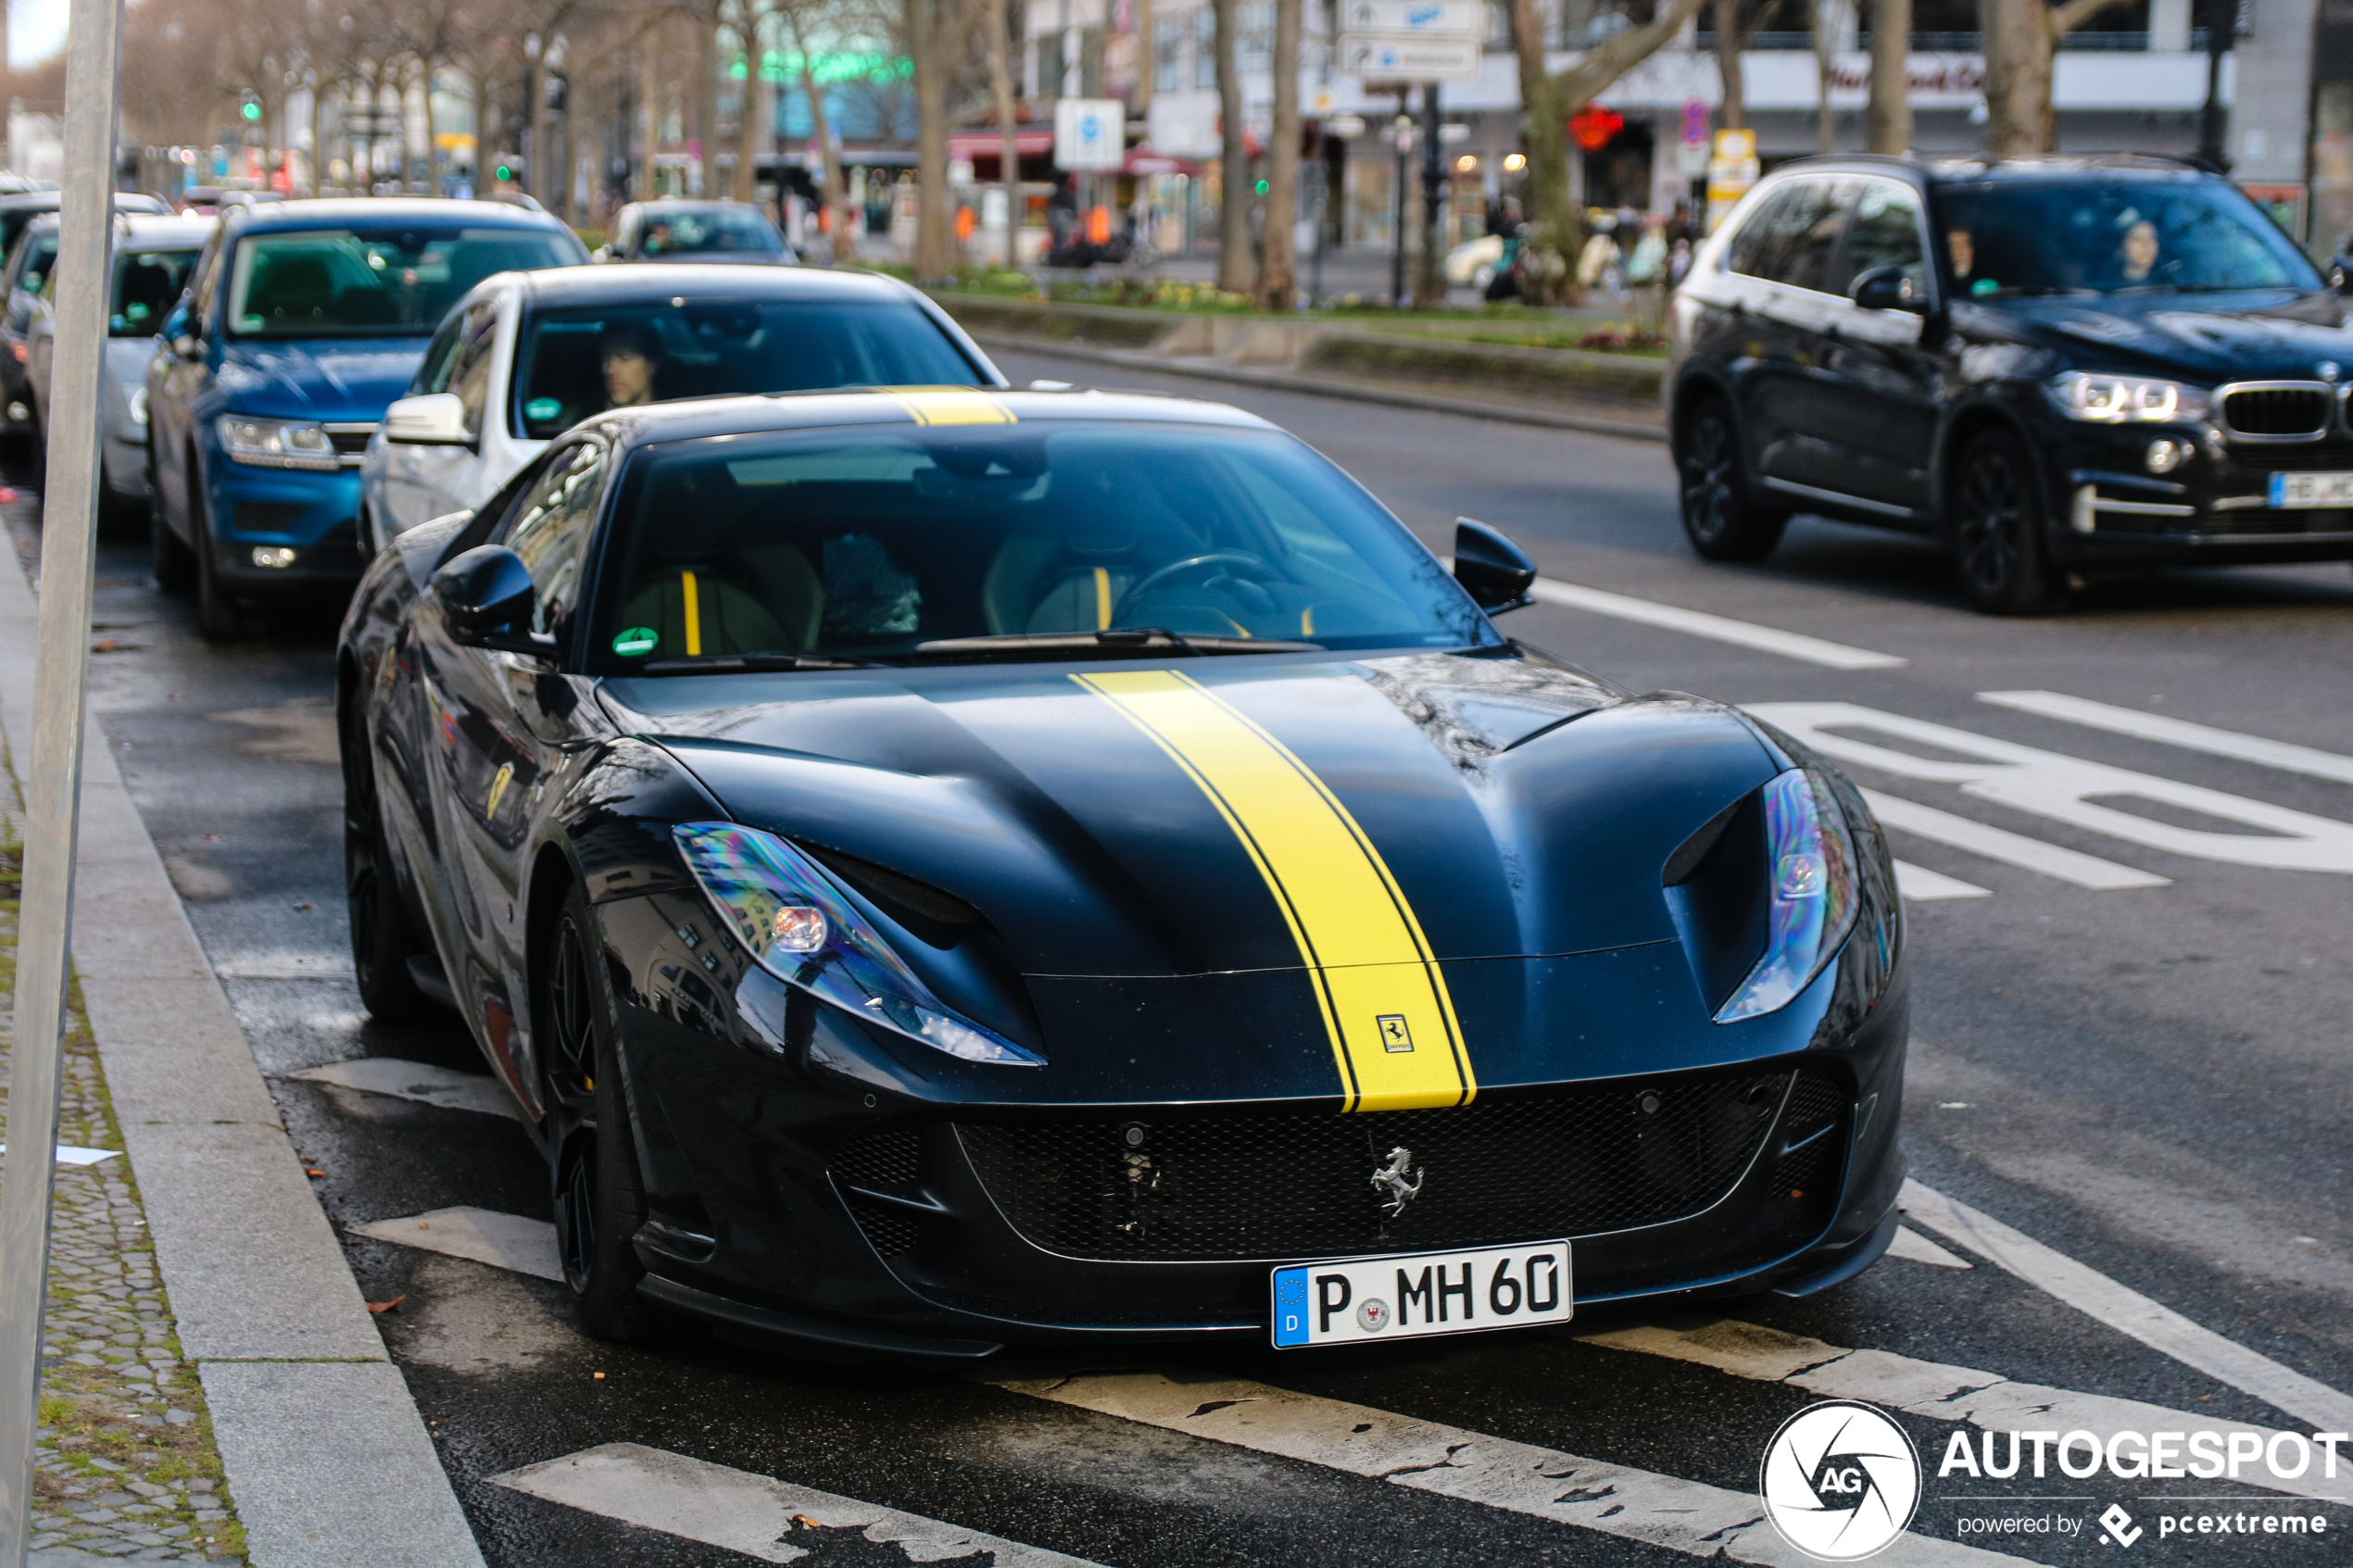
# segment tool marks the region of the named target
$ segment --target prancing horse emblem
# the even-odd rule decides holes
[[[1370,1183],[1377,1190],[1388,1194],[1389,1201],[1382,1205],[1391,1216],[1401,1215],[1406,1206],[1421,1190],[1426,1175],[1426,1170],[1415,1170],[1410,1184],[1405,1177],[1411,1159],[1410,1150],[1403,1147],[1391,1148],[1386,1165],[1372,1173]]]

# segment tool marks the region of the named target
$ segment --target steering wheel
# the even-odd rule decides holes
[[[1266,580],[1280,580],[1282,573],[1263,558],[1248,552],[1227,551],[1205,554],[1174,562],[1153,571],[1129,587],[1113,611],[1112,621],[1114,625],[1124,624],[1127,609],[1153,591],[1186,575],[1214,567],[1239,571],[1242,576]]]

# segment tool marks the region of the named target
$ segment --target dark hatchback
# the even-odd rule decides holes
[[[1768,555],[1794,510],[1942,537],[1972,604],[1994,614],[2045,610],[2088,580],[2181,565],[2244,565],[2353,558],[2353,306],[2328,290],[2316,268],[2228,181],[2180,163],[2136,156],[1936,163],[1858,157],[1796,164],[1762,182],[1699,255],[1673,308],[1669,409],[1685,530],[1703,558],[1749,561]]]

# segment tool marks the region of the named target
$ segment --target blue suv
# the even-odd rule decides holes
[[[340,598],[367,565],[357,533],[362,455],[388,404],[406,391],[445,312],[480,281],[496,272],[585,263],[585,247],[554,217],[502,204],[419,199],[325,199],[232,209],[201,258],[187,294],[167,321],[146,379],[155,571],[165,587],[195,586],[201,628],[209,638],[234,634],[245,602]]]

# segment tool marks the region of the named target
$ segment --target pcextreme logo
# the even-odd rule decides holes
[[[1814,1404],[1786,1421],[1768,1444],[1761,1468],[1759,1492],[1769,1520],[1781,1537],[1802,1553],[1823,1562],[1844,1562],[1870,1557],[1894,1541],[1909,1525],[1920,1499],[1923,1467],[1909,1436],[1880,1409],[1856,1401],[1836,1400]]]

